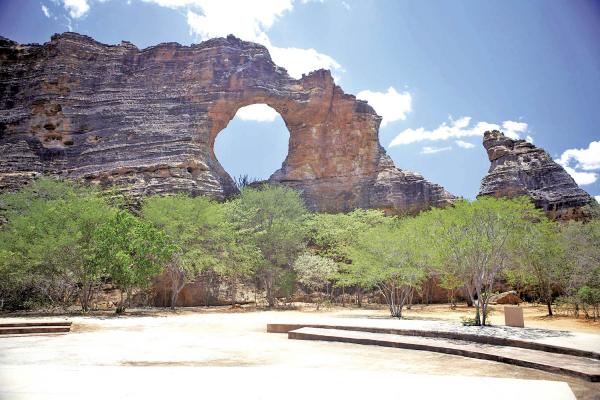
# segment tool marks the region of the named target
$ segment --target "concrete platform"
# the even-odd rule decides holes
[[[192,397],[199,398],[262,400],[280,399],[293,400],[320,399],[405,399],[410,398],[456,400],[464,400],[471,393],[485,393],[486,400],[527,399],[562,400],[575,400],[574,396],[567,383],[555,381],[415,374],[315,368],[239,367],[216,368],[180,367],[175,369],[166,367],[92,367],[83,366],[75,368],[14,367],[10,368],[0,367],[0,374],[9,385],[0,386],[0,398],[7,400],[36,399],[84,399],[88,400],[156,398],[167,399]]]
[[[488,326],[484,327],[464,326],[458,322],[418,320],[364,319],[359,320],[355,319],[332,318],[326,319],[305,318],[292,322],[280,322],[267,324],[267,332],[274,333],[284,333],[304,327],[308,327],[360,331],[376,333],[387,333],[399,335],[465,340],[480,343],[523,348],[590,358],[600,360],[600,335],[596,334],[545,329],[527,328],[518,328],[502,326]]]
[[[69,334],[35,335],[0,339],[0,399],[107,399],[204,397],[222,399],[318,399],[322,398],[369,399],[380,397],[395,399],[422,398],[463,400],[475,393],[490,399],[574,399],[573,394],[580,400],[597,400],[600,384],[564,375],[485,360],[434,352],[318,341],[290,340],[286,336],[265,333],[266,324],[271,322],[350,320],[359,325],[370,323],[368,318],[340,318],[329,314],[279,310],[241,313],[206,312],[166,313],[156,316],[136,315],[114,316],[70,316],[74,326]],[[5,318],[5,322],[28,322],[34,318]],[[397,321],[386,321],[397,327]]]
[[[600,382],[600,361],[596,359],[509,346],[503,346],[480,343],[462,340],[401,335],[386,333],[376,333],[343,329],[330,329],[306,327],[288,331],[288,339],[313,340],[328,341],[371,345],[429,351],[500,362],[530,368],[573,376],[593,382]]]

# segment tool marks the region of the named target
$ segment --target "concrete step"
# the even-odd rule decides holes
[[[22,322],[10,323],[0,322],[0,328],[24,327],[28,327],[51,326],[71,326],[72,322],[68,321],[44,321],[42,322]]]
[[[429,351],[480,359],[488,360],[555,373],[567,375],[593,382],[600,382],[600,361],[590,358],[516,347],[495,345],[462,340],[401,335],[386,333],[376,333],[350,330],[305,327],[287,332],[290,339],[329,341],[400,348]]]
[[[11,335],[41,334],[58,333],[66,333],[70,332],[71,326],[71,322],[65,321],[42,321],[38,322],[22,322],[0,323],[0,336]]]
[[[397,328],[392,328],[372,326],[360,326],[329,324],[295,323],[291,324],[287,323],[276,323],[274,324],[267,324],[267,332],[272,333],[285,333],[305,327],[315,328],[332,329],[387,334],[392,334],[406,336],[412,336],[458,340],[462,340],[477,343],[493,345],[513,347],[535,350],[552,353],[569,355],[600,360],[600,353],[571,347],[560,346],[551,344],[516,338],[500,337],[489,335],[436,330]]]

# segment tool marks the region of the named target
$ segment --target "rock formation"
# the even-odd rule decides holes
[[[0,191],[14,190],[42,173],[119,187],[136,196],[157,193],[183,192],[223,199],[238,192],[232,180],[219,163],[213,151],[214,139],[244,105],[264,103],[279,111],[290,133],[289,152],[281,168],[270,177],[269,182],[299,189],[312,210],[344,211],[356,208],[382,208],[396,213],[447,205],[454,198],[440,186],[428,182],[419,175],[397,169],[379,143],[378,130],[381,119],[367,103],[345,93],[334,82],[328,70],[319,70],[295,80],[273,63],[265,47],[232,37],[213,39],[188,47],[171,42],[140,50],[129,42],[109,46],[74,32],[52,36],[51,41],[42,45],[24,45],[0,38]]]
[[[526,195],[531,197],[537,207],[543,209],[553,219],[574,219],[585,218],[593,201],[590,195],[578,187],[573,178],[543,150],[524,140],[514,140],[507,137],[501,132],[495,130],[485,132],[483,141],[483,145],[487,152],[491,165],[487,175],[482,180],[479,195],[487,195],[512,197]]]

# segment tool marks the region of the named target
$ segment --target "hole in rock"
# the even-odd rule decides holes
[[[280,168],[288,153],[289,132],[280,114],[268,105],[264,104],[255,104],[238,109],[235,116],[223,130],[216,137],[214,147],[214,153],[226,172],[236,181],[240,178],[247,175],[250,181],[268,179],[273,172]]]

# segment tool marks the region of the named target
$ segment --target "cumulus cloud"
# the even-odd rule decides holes
[[[246,106],[239,109],[236,114],[236,118],[246,121],[269,122],[273,122],[279,114],[271,107],[265,104],[254,104],[252,105]]]
[[[68,12],[71,18],[77,19],[82,17],[88,12],[90,8],[89,4],[87,0],[62,0],[63,6]]]
[[[274,23],[286,13],[292,11],[294,7],[294,0],[262,0],[257,2],[233,0],[143,0],[157,5],[174,9],[182,9],[186,11],[186,20],[191,33],[201,40],[217,37],[224,37],[231,33],[241,39],[262,44],[268,48],[274,62],[278,65],[286,69],[291,76],[298,80],[302,75],[321,68],[331,70],[334,77],[338,82],[343,71],[340,64],[329,55],[323,54],[312,48],[306,49],[291,47],[280,47],[271,43],[267,33]]]
[[[320,69],[330,69],[335,80],[339,82],[340,78],[340,73],[344,71],[341,66],[336,60],[329,56],[318,52],[313,48],[306,49],[290,47],[285,47],[268,46],[270,53],[275,64],[284,67],[292,78],[299,79],[303,74]]]
[[[42,4],[41,7],[43,14],[48,18],[52,17],[51,16],[50,12],[47,6],[46,6]]]
[[[502,125],[504,134],[509,137],[513,139],[520,139],[520,134],[526,132],[528,127],[528,123],[512,121],[508,121],[504,121]]]
[[[586,172],[578,171],[568,166],[563,166],[564,168],[575,181],[579,185],[588,185],[594,183],[598,178],[598,174],[591,172]]]
[[[421,149],[421,154],[425,154],[426,155],[431,154],[435,154],[441,152],[448,151],[452,149],[453,148],[449,146],[447,147],[437,147],[439,148],[426,146]]]
[[[559,160],[562,165],[569,165],[573,160],[576,164],[576,167],[585,170],[596,170],[600,169],[600,141],[592,141],[587,148],[581,149],[568,149],[563,152]]]
[[[596,195],[595,197],[594,195],[595,200],[599,203],[600,203],[600,195]]]
[[[562,165],[569,174],[573,177],[577,184],[582,185],[588,185],[596,182],[598,178],[598,174],[590,171],[600,170],[600,141],[592,141],[587,148],[581,149],[569,149],[565,150],[557,161]]]
[[[214,37],[222,37],[232,34],[243,39],[267,45],[268,41],[267,30],[286,12],[292,10],[293,4],[291,0],[262,0],[258,2],[229,0],[150,0],[160,5],[176,8],[191,6],[198,10],[199,13],[188,9],[187,19],[190,30],[203,40]]]
[[[502,125],[486,122],[479,122],[471,124],[472,117],[462,117],[456,120],[450,119],[449,123],[445,122],[433,130],[428,130],[423,127],[414,129],[410,128],[405,130],[400,133],[390,142],[389,147],[409,144],[424,141],[439,141],[453,139],[458,139],[468,137],[479,137],[483,136],[484,132],[490,130],[502,130],[506,136],[516,139],[520,138],[521,134],[527,132],[528,126],[526,122],[504,121]]]
[[[412,97],[410,93],[406,92],[397,92],[391,85],[386,92],[377,92],[368,90],[364,90],[358,93],[356,97],[359,99],[366,100],[374,108],[377,113],[383,117],[381,125],[383,127],[392,122],[406,119],[406,115],[412,110]]]
[[[472,143],[461,140],[456,140],[455,142],[459,147],[467,149],[472,148],[473,148],[476,146]]]

